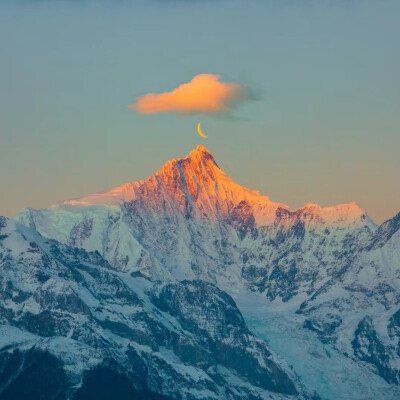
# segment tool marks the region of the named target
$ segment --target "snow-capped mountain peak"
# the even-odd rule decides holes
[[[93,194],[59,203],[55,207],[114,206],[118,206],[136,200],[151,206],[156,211],[163,212],[165,203],[173,204],[185,212],[188,204],[197,216],[218,217],[229,217],[231,208],[244,201],[261,211],[272,208],[274,212],[278,207],[288,209],[287,205],[276,203],[272,203],[267,196],[261,196],[258,191],[251,190],[237,184],[220,169],[211,153],[203,146],[199,145],[184,158],[169,159],[155,174],[144,180],[127,183],[107,191]]]
[[[272,202],[269,198],[235,183],[217,164],[210,152],[203,146],[199,146],[183,158],[172,159],[147,179],[128,183],[105,192],[89,195],[78,199],[66,201],[48,209],[39,210],[29,209],[22,210],[16,217],[18,221],[38,231],[45,236],[92,251],[97,250],[114,265],[124,270],[138,270],[150,276],[168,279],[168,274],[187,279],[200,278],[216,281],[221,274],[231,281],[240,279],[242,239],[267,236],[261,243],[275,243],[293,235],[304,241],[309,251],[317,246],[317,242],[305,242],[313,238],[305,232],[321,235],[327,246],[328,240],[336,245],[345,239],[346,234],[353,236],[361,229],[366,236],[377,227],[355,203],[345,204],[323,208],[310,202],[303,208],[292,210],[285,204]],[[221,270],[221,256],[230,268]],[[196,265],[194,269],[179,266]],[[335,233],[327,237],[330,231]]]
[[[168,160],[156,173],[144,180],[127,183],[107,191],[93,194],[59,203],[53,208],[98,206],[113,207],[120,207],[127,203],[135,201],[150,208],[156,213],[169,213],[168,209],[173,208],[185,214],[189,213],[193,217],[219,220],[231,217],[236,207],[250,209],[258,226],[272,225],[276,222],[277,216],[285,214],[285,219],[305,219],[313,223],[351,225],[362,223],[366,220],[373,225],[363,210],[355,203],[341,204],[330,207],[322,207],[310,202],[303,207],[292,211],[289,206],[282,203],[272,202],[269,197],[235,183],[217,164],[212,154],[203,145],[199,145],[185,157]]]

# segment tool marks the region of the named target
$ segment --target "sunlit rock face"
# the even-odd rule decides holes
[[[47,238],[55,239],[68,247],[96,251],[107,261],[114,272],[171,284],[187,281],[204,281],[215,285],[233,297],[254,331],[270,342],[276,352],[284,355],[285,359],[311,388],[328,399],[336,399],[334,387],[342,387],[341,398],[362,399],[385,392],[385,399],[392,399],[394,385],[399,383],[400,360],[398,318],[400,283],[400,252],[399,215],[378,227],[355,203],[323,208],[311,202],[296,211],[237,184],[222,171],[209,151],[199,146],[186,157],[168,161],[160,170],[146,180],[126,184],[112,190],[64,202],[43,210],[25,209],[17,215],[16,220]],[[289,344],[284,350],[268,321],[274,321],[285,330],[286,339],[298,343],[296,352]],[[329,356],[321,371],[321,352],[315,352],[313,339],[318,342]],[[356,372],[342,376],[328,366],[343,365]],[[305,372],[297,361],[302,357],[310,367]],[[318,378],[312,371],[313,367],[326,374]],[[257,314],[263,322],[263,326],[258,325]]]

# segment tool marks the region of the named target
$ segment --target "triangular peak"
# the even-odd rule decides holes
[[[200,165],[201,164],[206,164],[217,167],[219,169],[218,165],[217,165],[213,156],[209,150],[203,145],[198,145],[196,148],[189,152],[189,154],[182,158],[175,158],[168,161],[158,170],[156,174],[161,174],[163,175],[171,173],[171,168],[178,163],[182,164],[182,163],[187,165],[191,164],[195,165],[196,164]]]
[[[119,207],[123,204],[139,198],[144,206],[152,207],[156,213],[156,204],[162,204],[166,198],[168,204],[182,205],[187,201],[199,210],[206,211],[210,215],[215,213],[219,215],[229,215],[233,206],[246,204],[250,207],[257,223],[261,225],[269,225],[275,221],[277,209],[285,209],[291,213],[302,214],[312,221],[323,221],[327,223],[338,223],[361,222],[368,218],[365,213],[356,203],[342,204],[330,207],[323,207],[311,202],[296,210],[291,210],[287,205],[273,202],[266,196],[260,195],[258,191],[251,190],[236,183],[219,168],[209,150],[204,145],[199,145],[184,157],[168,160],[155,174],[144,180],[130,182],[106,191],[63,202],[56,206],[94,206]]]
[[[205,154],[203,153],[209,154],[211,155],[210,151],[204,146],[202,145],[198,145],[195,149],[190,152],[188,156],[189,158],[191,155],[200,154]]]

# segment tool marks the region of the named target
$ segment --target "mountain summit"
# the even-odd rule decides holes
[[[89,205],[115,205],[140,199],[153,203],[159,203],[165,200],[165,197],[172,197],[177,204],[185,203],[184,196],[191,205],[196,204],[202,211],[206,210],[214,215],[222,211],[224,215],[229,214],[229,204],[260,197],[258,192],[247,189],[237,184],[220,169],[211,153],[204,146],[199,145],[184,158],[171,159],[154,174],[145,180],[127,183],[107,191],[60,203],[61,206],[66,205],[80,206]],[[268,197],[262,196],[263,202],[269,202]]]
[[[181,211],[194,217],[219,219],[231,217],[233,209],[239,204],[251,208],[257,225],[269,225],[275,222],[277,210],[307,216],[310,221],[314,220],[325,223],[354,224],[367,218],[366,214],[356,203],[342,204],[332,207],[323,208],[311,202],[297,210],[291,210],[286,204],[271,202],[268,196],[262,195],[257,191],[246,188],[237,184],[220,169],[211,153],[203,145],[199,145],[185,157],[170,160],[154,174],[147,179],[124,184],[108,191],[93,194],[79,198],[62,202],[57,206],[121,206],[125,203],[135,201],[150,208],[156,213],[165,213],[169,207],[177,207]]]
[[[343,234],[376,229],[375,225],[355,203],[323,208],[311,203],[297,210],[292,210],[286,205],[273,202],[267,197],[237,184],[220,169],[211,153],[203,146],[199,146],[185,157],[170,160],[162,168],[145,180],[127,183],[111,190],[60,203],[48,209],[39,210],[25,209],[16,216],[18,221],[38,231],[46,237],[91,251],[97,250],[112,264],[123,270],[139,271],[143,274],[162,279],[169,279],[171,275],[180,279],[190,279],[199,278],[215,282],[223,276],[229,281],[240,281],[244,245],[250,239],[256,247],[263,236],[271,243],[282,241],[286,235],[302,240],[308,251],[317,251],[317,244],[310,234],[332,231],[331,241],[336,245],[329,249],[333,252],[343,239]]]

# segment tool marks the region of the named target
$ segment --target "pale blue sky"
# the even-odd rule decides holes
[[[400,44],[400,4],[399,0],[331,1],[116,1],[0,1],[0,215],[12,216],[24,206],[45,207],[57,201],[107,189],[129,181],[146,178],[170,158],[184,156],[200,142],[212,152],[220,166],[237,182],[296,208],[310,201],[326,206],[355,200],[378,223],[400,211]],[[170,90],[200,73],[220,74],[223,81],[246,83],[260,95],[260,100],[248,102],[238,107],[229,118],[201,118],[206,141],[196,134],[197,116],[141,115],[127,108],[139,94]]]

